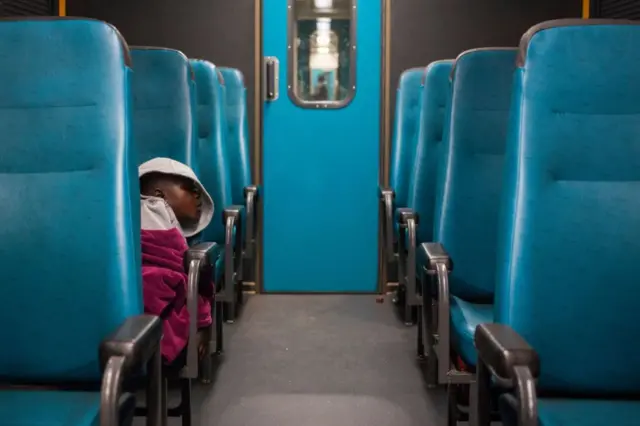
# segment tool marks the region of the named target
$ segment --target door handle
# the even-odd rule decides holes
[[[279,96],[279,60],[275,57],[269,56],[264,58],[264,74],[265,80],[264,89],[265,87],[264,99],[268,102],[272,102],[277,100]]]

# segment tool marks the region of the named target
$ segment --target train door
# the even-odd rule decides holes
[[[319,292],[344,293],[375,292],[377,287],[378,205],[377,191],[379,163],[381,77],[381,0],[263,0],[263,50],[265,57],[265,98],[263,116],[263,288],[265,292]]]

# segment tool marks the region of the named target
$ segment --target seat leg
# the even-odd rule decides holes
[[[405,294],[404,320],[405,326],[413,326],[413,318],[412,314],[413,310],[411,305],[409,303],[408,299]]]
[[[161,410],[162,414],[161,421],[161,426],[167,426],[168,424],[168,381],[164,376],[161,381]]]
[[[200,372],[201,370],[200,378],[200,382],[204,384],[210,384],[212,381],[213,360],[212,357],[212,344],[211,340],[213,336],[210,332],[210,339],[206,343],[206,349],[205,353],[203,357],[200,361]]]
[[[216,328],[216,355],[222,354],[224,349],[224,333],[223,324],[224,320],[223,311],[224,303],[220,302],[221,301],[216,300],[216,310],[215,314]]]
[[[447,426],[457,426],[458,409],[457,404],[457,385],[451,384],[448,385],[447,400],[447,404],[448,408],[447,413]]]
[[[233,324],[235,320],[236,314],[236,297],[232,297],[226,304],[227,310],[226,322],[230,324]]]
[[[181,381],[181,406],[182,410],[181,417],[181,422],[182,426],[191,426],[192,422],[192,415],[191,392],[191,379],[187,379],[183,378]]]
[[[435,328],[435,324],[433,311],[434,307],[430,300],[425,300],[422,307],[423,311],[421,316],[424,321],[423,325],[425,329],[424,331],[426,335],[426,347],[427,369],[426,376],[427,386],[430,388],[434,388],[438,385],[437,372],[438,362],[435,350],[435,344],[436,344],[434,336]]]
[[[417,313],[417,356],[420,358],[424,358],[425,353],[423,333],[422,310],[418,308]]]

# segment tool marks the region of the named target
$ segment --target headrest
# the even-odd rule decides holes
[[[216,109],[212,113],[211,109],[207,112],[199,111],[198,132],[200,138],[204,138],[209,136],[214,128],[213,120],[216,119],[217,108],[225,108],[224,100],[222,97],[218,68],[209,61],[192,59],[190,62],[194,72],[197,90],[197,99],[198,105]]]
[[[69,123],[65,129],[52,122],[56,119],[68,121],[71,116],[78,118],[83,110],[87,120],[94,120],[124,128],[123,115],[109,112],[102,117],[93,116],[94,106],[98,105],[110,111],[123,99],[127,74],[121,71],[129,65],[129,50],[120,33],[111,25],[93,19],[48,17],[43,19],[31,18],[0,20],[0,79],[7,83],[0,85],[0,109],[15,110],[14,118],[8,121],[3,131],[5,135],[18,132],[29,152],[12,152],[10,143],[3,143],[3,152],[0,158],[1,169],[31,168],[40,169],[50,167],[52,171],[73,168],[102,159],[102,146],[89,144],[77,144],[70,149],[78,155],[62,157],[55,154],[59,148],[58,144],[74,138],[80,131],[89,132],[85,137],[91,139],[89,128]],[[47,136],[46,140],[28,140],[27,134],[42,135],[31,126],[37,126],[55,133]],[[29,124],[18,119],[18,108],[29,120]],[[41,156],[45,161],[34,161]],[[45,115],[37,111],[48,111]]]
[[[42,25],[45,23],[50,23],[56,25],[56,32],[62,32],[71,31],[78,35],[81,32],[85,32],[89,25],[93,23],[108,27],[114,32],[119,42],[125,65],[131,68],[131,58],[128,45],[124,38],[115,26],[99,20],[89,18],[79,17],[40,16],[28,16],[26,17],[12,17],[0,18],[0,23],[11,23],[11,22],[25,26],[31,23],[39,23],[36,25]],[[69,23],[64,25],[64,30],[60,24],[65,21]]]
[[[408,89],[418,87],[423,83],[423,79],[426,69],[425,67],[416,67],[405,70],[401,75],[399,79],[398,86],[398,90]]]
[[[495,52],[506,51],[510,51],[517,52],[517,48],[501,47],[485,47],[483,48],[477,48],[468,50],[461,53],[458,56],[454,61],[451,71],[450,78],[453,81],[456,71],[459,62],[463,60],[467,56],[475,56],[483,52],[487,52],[489,55]]]
[[[619,19],[582,19],[574,18],[572,19],[562,19],[546,21],[538,24],[532,27],[522,36],[519,47],[519,51],[517,59],[517,66],[521,67],[525,63],[529,46],[534,36],[546,30],[550,29],[568,27],[582,27],[605,26],[610,26],[629,25],[636,26],[640,25],[640,21],[625,20]]]
[[[538,105],[544,103],[550,111],[574,114],[598,114],[610,116],[636,112],[640,85],[638,74],[640,70],[640,57],[637,52],[640,44],[640,22],[621,20],[560,20],[542,23],[532,28],[523,36],[519,53],[519,67],[527,78],[521,79],[526,100],[532,100]]]
[[[451,74],[453,84],[454,108],[459,110],[461,108],[466,111],[500,111],[509,109],[511,98],[511,89],[517,52],[517,48],[484,48],[471,50],[461,53],[454,63]]]
[[[226,90],[226,102],[227,106],[245,106],[245,90],[243,74],[239,70],[231,68],[221,67],[217,68],[224,78]]]
[[[218,67],[219,70],[224,78],[226,87],[234,89],[245,88],[244,76],[240,70],[232,68],[224,67]]]
[[[217,89],[215,86],[219,84],[218,71],[217,67],[210,62],[203,60],[195,59],[191,59],[190,63],[194,73],[197,89],[198,96],[197,97],[199,105],[214,105],[214,94]]]
[[[420,101],[420,96],[423,78],[426,68],[424,67],[406,69],[400,76],[398,87],[398,92],[403,94],[398,96],[398,100],[402,102],[402,104],[398,104],[399,108],[403,108],[402,112],[404,120],[410,120],[414,130],[417,129],[417,117],[413,113],[418,113],[421,102]],[[409,110],[404,109],[409,107]]]
[[[441,79],[441,74],[446,71],[446,76],[449,77],[451,73],[453,67],[454,61],[453,59],[448,59],[446,60],[441,60],[435,61],[429,64],[425,69],[422,79],[422,86],[429,85],[430,80],[438,80],[434,82],[438,85],[440,85]]]

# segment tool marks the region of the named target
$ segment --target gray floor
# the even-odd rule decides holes
[[[269,296],[251,297],[238,323],[227,326],[226,355],[219,368],[215,383],[209,387],[197,386],[194,397],[194,424],[206,426],[339,426],[385,426],[444,425],[445,403],[443,392],[426,389],[415,355],[415,328],[407,328],[396,318],[388,300],[379,305],[374,296],[334,295],[330,296]],[[180,424],[175,419],[170,424]]]

